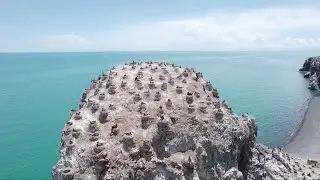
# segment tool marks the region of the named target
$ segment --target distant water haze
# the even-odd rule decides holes
[[[316,52],[278,52],[117,52],[95,53],[38,53],[0,54],[0,110],[1,116],[0,121],[0,160],[3,165],[0,170],[0,179],[51,179],[51,168],[57,161],[61,130],[69,117],[69,111],[76,108],[83,89],[89,87],[90,79],[96,79],[101,72],[117,65],[132,61],[165,61],[188,67],[192,67],[199,71],[203,72],[204,76],[218,89],[221,99],[225,99],[237,114],[248,113],[256,117],[258,126],[258,141],[273,147],[283,146],[288,140],[298,126],[307,105],[306,101],[312,96],[307,88],[308,83],[298,71],[306,57],[320,55]]]

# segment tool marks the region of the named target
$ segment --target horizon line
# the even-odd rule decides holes
[[[55,53],[108,53],[112,52],[119,53],[124,53],[128,52],[132,53],[139,52],[281,52],[286,52],[299,51],[297,52],[306,51],[319,51],[320,49],[267,49],[263,50],[117,50],[93,51],[18,51],[0,52],[0,54],[25,54],[40,53],[44,54]]]

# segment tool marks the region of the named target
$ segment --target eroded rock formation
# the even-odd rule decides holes
[[[284,179],[307,178],[316,179],[319,165],[316,161],[305,163],[278,150],[255,144],[257,129],[254,117],[245,114],[239,117],[235,114],[225,101],[220,101],[218,92],[209,81],[205,80],[200,72],[166,63],[132,63],[116,67],[98,77],[98,79],[91,82],[90,88],[85,90],[82,94],[78,110],[72,110],[70,119],[63,128],[61,140],[60,157],[52,172],[54,179],[58,180],[77,179],[130,180],[128,179],[147,180],[196,180],[223,179],[227,180],[256,179]],[[304,170],[310,167],[310,171]]]
[[[302,68],[301,68],[298,70],[304,73],[304,77],[309,79],[310,82],[309,89],[313,90],[317,90],[315,89],[319,88],[320,78],[320,56],[316,56],[318,57],[310,57],[306,59],[304,63]]]

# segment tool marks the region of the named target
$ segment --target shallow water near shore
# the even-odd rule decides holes
[[[318,97],[311,98],[311,99],[308,104],[308,108],[304,116],[303,120],[301,124],[294,135],[291,139],[289,143],[285,146],[283,150],[288,153],[307,159],[311,158],[312,159],[319,159],[320,149],[319,139],[320,137],[319,131],[320,127],[320,123],[319,119],[320,115],[319,109],[320,105],[320,96],[316,96]]]
[[[189,67],[193,67],[197,70],[203,72],[206,79],[210,81],[218,90],[222,99],[226,99],[235,112],[239,114],[248,112],[256,117],[259,128],[257,141],[274,147],[283,146],[294,132],[302,118],[307,105],[306,100],[312,96],[307,88],[307,82],[297,70],[302,65],[305,57],[317,55],[317,52],[107,52],[105,53],[36,53],[0,54],[0,111],[1,115],[0,122],[0,179],[51,179],[51,168],[57,162],[61,130],[69,117],[69,110],[76,108],[81,94],[84,88],[88,87],[91,79],[95,79],[103,71],[109,69],[113,66],[134,60],[139,61],[165,61]]]

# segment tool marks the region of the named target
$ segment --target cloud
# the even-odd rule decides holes
[[[304,7],[305,8],[287,7],[272,8],[251,10],[244,10],[231,12],[229,11],[222,11],[204,15],[194,18],[167,20],[135,24],[112,30],[106,31],[96,43],[103,49],[120,50],[210,50],[233,49],[254,49],[301,48],[320,47],[319,39],[320,35],[320,22],[318,19],[320,16],[320,9]],[[318,31],[311,38],[308,31]]]
[[[77,34],[56,35],[41,37],[40,41],[47,50],[60,51],[84,51],[123,50],[267,50],[313,48],[320,48],[320,9],[315,7],[273,7],[275,8],[253,9],[245,9],[233,11],[216,11],[212,13],[199,15],[194,18],[181,18],[161,20],[157,20],[145,22],[133,22],[129,24],[112,28],[99,33],[93,30],[85,36]]]

